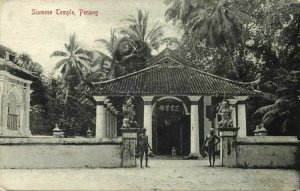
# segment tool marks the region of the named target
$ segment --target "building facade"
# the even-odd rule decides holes
[[[156,153],[161,154],[171,154],[171,150],[175,148],[178,154],[199,156],[200,147],[204,139],[210,128],[217,128],[218,120],[217,110],[224,96],[228,98],[232,111],[233,125],[240,128],[238,136],[243,137],[247,136],[246,131],[246,100],[255,94],[244,87],[245,84],[227,79],[203,72],[189,66],[188,62],[179,57],[171,49],[165,49],[161,53],[144,63],[147,67],[141,70],[115,79],[93,84],[97,87],[94,92],[94,97],[97,102],[96,125],[96,137],[103,138],[112,138],[117,136],[118,129],[120,128],[120,124],[118,119],[119,115],[115,112],[122,113],[120,107],[112,100],[121,99],[125,97],[132,96],[136,97],[136,120],[146,129],[150,144]]]
[[[13,51],[3,46],[0,46],[0,136],[17,136],[26,137],[31,136],[29,125],[30,113],[30,93],[31,95],[30,84],[33,82],[28,79],[32,79],[34,77],[29,72],[23,69],[16,65],[12,62],[14,55]]]

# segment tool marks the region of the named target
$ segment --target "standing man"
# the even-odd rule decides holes
[[[148,165],[148,149],[149,147],[152,152],[152,150],[148,142],[148,136],[144,133],[146,133],[146,129],[145,128],[141,129],[141,133],[138,138],[138,145],[140,152],[140,167],[143,168],[142,161],[143,163],[143,157],[145,153],[146,163],[146,167],[150,167]]]
[[[204,142],[203,145],[204,148],[207,142],[207,144],[209,159],[210,166],[214,167],[215,161],[215,149],[216,145],[220,142],[220,138],[216,135],[215,136],[215,132],[213,128],[210,128],[209,133],[206,137]],[[211,163],[211,156],[213,159],[213,166]]]

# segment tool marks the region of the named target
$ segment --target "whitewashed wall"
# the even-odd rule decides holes
[[[122,139],[109,139],[105,140],[101,139],[85,138],[72,138],[34,137],[29,138],[0,138],[0,168],[16,168],[25,169],[48,168],[80,168],[121,167],[122,162],[121,159],[121,149]]]

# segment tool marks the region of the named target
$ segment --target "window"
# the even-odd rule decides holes
[[[17,101],[16,96],[12,93],[9,94],[8,111],[7,126],[9,130],[18,130],[19,126],[19,117],[17,109]]]

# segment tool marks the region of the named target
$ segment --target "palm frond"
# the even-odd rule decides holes
[[[78,66],[78,68],[80,68],[84,67],[84,68],[88,70],[86,71],[90,71],[91,70],[91,66],[88,64],[89,63],[81,60],[77,60],[76,58],[76,62]]]
[[[273,105],[268,105],[260,108],[256,110],[254,114],[253,113],[252,117],[258,118],[263,116],[268,112],[275,109],[276,108],[275,104],[271,104]]]
[[[56,70],[60,68],[65,64],[67,64],[68,60],[69,59],[64,59],[62,60],[57,63],[56,64],[54,68],[54,70]]]
[[[51,57],[55,56],[59,56],[66,57],[68,54],[66,52],[60,51],[55,51],[49,56]]]
[[[262,123],[266,125],[267,126],[273,121],[276,119],[280,118],[279,117],[278,112],[280,111],[276,108],[272,110],[271,110],[266,113],[262,119]]]
[[[110,53],[113,52],[111,42],[107,41],[109,40],[103,39],[98,39],[94,41],[99,42],[101,42],[104,46]]]
[[[114,60],[113,59],[112,56],[100,51],[94,51],[97,52],[100,56],[104,57],[104,58],[109,60],[110,61]]]

